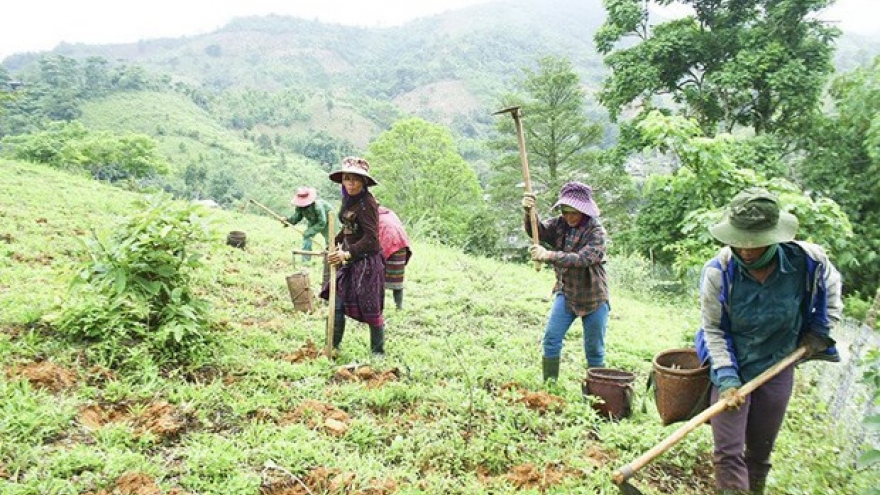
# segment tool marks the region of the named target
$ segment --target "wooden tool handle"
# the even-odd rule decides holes
[[[336,297],[336,266],[330,263],[329,272],[329,278],[328,315],[326,330],[325,353],[329,361],[332,360],[334,324],[335,319]],[[331,232],[333,232],[334,222],[332,214],[328,212],[328,226]],[[331,245],[328,249],[331,254],[336,252],[335,242],[330,242]]]
[[[628,479],[637,471],[659,456],[681,440],[689,433],[704,423],[727,409],[727,401],[720,400],[692,418],[655,446],[615,472],[612,477],[615,484],[620,485]],[[801,347],[738,389],[737,395],[746,396],[806,355],[807,347]]]

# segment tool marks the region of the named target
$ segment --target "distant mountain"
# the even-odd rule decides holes
[[[108,45],[62,44],[51,52],[76,59],[99,56],[109,61],[138,64],[182,82],[216,92],[254,89],[272,91],[295,88],[320,103],[332,98],[335,108],[351,108],[372,124],[369,128],[355,125],[357,134],[342,136],[355,144],[364,144],[404,113],[451,125],[457,121],[463,130],[490,126],[491,114],[501,94],[512,90],[511,81],[521,75],[521,68],[534,65],[539,57],[551,54],[569,57],[587,87],[596,89],[605,71],[591,38],[605,17],[601,0],[501,0],[417,20],[394,28],[358,28],[276,15],[238,18],[213,33],[182,38],[145,40],[137,43]],[[3,63],[12,72],[27,68],[40,54],[9,56]]]
[[[187,37],[146,40],[137,43],[108,45],[62,44],[51,52],[77,59],[99,56],[109,61],[136,64],[180,82],[216,93],[250,90],[296,90],[306,98],[309,118],[285,127],[260,131],[300,135],[320,128],[361,148],[402,115],[413,115],[445,124],[464,137],[482,135],[492,123],[491,113],[504,93],[512,90],[512,81],[521,76],[523,67],[534,66],[539,57],[551,54],[570,58],[589,95],[596,90],[607,71],[595,49],[592,37],[605,18],[601,0],[499,0],[412,21],[400,26],[385,28],[359,28],[277,15],[239,18],[213,33]],[[880,52],[880,40],[846,35],[839,40],[835,62],[845,71],[866,63]],[[12,72],[26,69],[42,54],[21,54],[8,57],[3,64]],[[605,113],[596,107],[594,114],[600,118]]]

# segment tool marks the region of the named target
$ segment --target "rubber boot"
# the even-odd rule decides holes
[[[716,495],[749,495],[750,492],[741,490],[731,489],[719,489],[717,490],[716,491]]]
[[[337,303],[335,308],[333,330],[333,348],[338,349],[344,336],[345,326],[345,317],[344,310],[341,303]]]
[[[542,362],[543,366],[543,379],[545,382],[549,380],[558,380],[559,371],[560,365],[560,357],[552,358],[544,357]]]
[[[766,479],[750,478],[750,489],[749,494],[754,495],[764,495],[765,491],[766,483]]]
[[[401,310],[403,307],[403,289],[393,289],[393,298],[397,310]]]
[[[384,348],[384,324],[379,326],[370,326],[370,342],[371,352],[377,355],[384,356],[385,353]]]

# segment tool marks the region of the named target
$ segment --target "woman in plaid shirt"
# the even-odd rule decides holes
[[[608,283],[604,266],[606,254],[607,233],[599,220],[599,210],[593,199],[590,186],[577,182],[569,182],[562,187],[559,198],[552,208],[561,211],[561,215],[539,222],[538,229],[540,244],[530,247],[531,259],[553,265],[557,277],[553,290],[553,301],[543,339],[543,380],[558,379],[563,339],[574,320],[580,316],[583,327],[583,344],[588,367],[603,367],[605,354],[604,340],[610,308]],[[530,215],[535,205],[535,196],[531,193],[525,193],[522,203],[525,210],[525,230],[531,236]]]

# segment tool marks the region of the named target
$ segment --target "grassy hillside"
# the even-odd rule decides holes
[[[564,345],[561,383],[545,389],[540,380],[540,341],[553,274],[526,266],[479,259],[416,239],[407,273],[405,310],[387,312],[387,358],[375,361],[369,354],[367,329],[350,321],[340,355],[334,363],[319,355],[325,331],[324,309],[314,315],[295,312],[283,278],[302,267],[292,265],[289,248],[300,245],[295,233],[266,218],[233,211],[205,210],[215,229],[214,242],[202,247],[207,263],[197,277],[197,292],[210,302],[220,345],[215,354],[183,370],[142,367],[124,374],[89,361],[84,343],[64,341],[44,319],[64,298],[74,264],[86,255],[76,237],[111,228],[114,218],[131,212],[136,195],[60,172],[20,163],[0,160],[0,396],[0,492],[8,495],[107,493],[240,494],[323,493],[392,494],[619,493],[610,480],[611,472],[651,447],[675,428],[661,426],[655,408],[642,391],[653,354],[686,344],[698,322],[694,303],[671,304],[629,294],[620,283],[640,278],[634,268],[617,259],[610,264],[614,294],[608,337],[608,366],[637,373],[635,415],[618,423],[602,419],[581,397],[580,383],[585,371],[578,327],[573,327]],[[821,415],[800,415],[783,429],[770,486],[771,493],[856,493],[877,479],[855,471],[838,454],[837,437]],[[706,494],[711,486],[710,429],[701,428],[633,478],[645,494]],[[818,410],[816,392],[803,382],[796,391],[791,410]],[[228,230],[247,231],[247,250],[230,249],[223,243]]]

